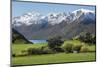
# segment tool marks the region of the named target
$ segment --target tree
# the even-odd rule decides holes
[[[56,36],[58,37],[54,37],[47,40],[48,42],[48,44],[49,48],[55,51],[60,51],[60,47],[62,44],[64,42],[60,36]]]
[[[79,40],[84,42],[89,43],[95,44],[96,42],[96,36],[92,34],[87,32],[88,33],[81,33],[79,37]]]

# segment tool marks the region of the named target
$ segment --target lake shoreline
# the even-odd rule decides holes
[[[47,43],[47,40],[28,40],[31,42],[35,44],[40,43]]]

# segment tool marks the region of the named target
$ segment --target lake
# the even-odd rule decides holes
[[[35,43],[46,43],[48,41],[44,40],[29,40],[30,42]]]

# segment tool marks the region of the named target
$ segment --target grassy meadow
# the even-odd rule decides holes
[[[58,53],[60,54],[54,54],[40,55],[35,55],[22,57],[18,57],[12,58],[12,64],[15,65],[24,65],[37,64],[43,64],[56,63],[63,63],[67,62],[65,63],[70,62],[75,62],[88,61],[95,61],[95,53],[83,53],[75,54],[71,53],[67,54],[63,53]]]
[[[12,57],[12,65],[26,65],[35,64],[33,65],[38,64],[42,64],[57,63],[73,62],[88,61],[95,61],[96,60],[95,57],[96,59],[95,52],[95,45],[92,45],[88,46],[91,52],[83,53],[66,53],[62,52],[64,53],[49,54],[36,55],[24,56]],[[33,48],[39,48],[43,46],[46,46],[48,44],[46,43],[42,43],[38,44],[13,44],[12,47],[12,53],[16,54],[16,55],[21,53],[21,51],[26,50],[27,50],[27,49],[32,47]],[[83,42],[81,42],[76,40],[70,41],[72,40],[68,41],[65,42],[69,42],[75,44],[79,44]]]
[[[12,53],[16,53],[17,54],[21,52],[23,50],[27,50],[29,48],[38,48],[44,46],[48,45],[46,44],[48,43],[40,43],[38,44],[13,44],[12,47]]]

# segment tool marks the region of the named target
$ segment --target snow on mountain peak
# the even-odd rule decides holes
[[[63,12],[59,12],[61,13],[50,13],[47,15],[48,19],[48,23],[52,25],[58,24],[62,22],[64,20],[66,20],[67,14]]]
[[[14,17],[12,21],[12,24],[16,24],[14,25],[19,26],[23,24],[26,25],[30,25],[34,23],[35,25],[37,23],[38,19],[42,18],[41,17],[40,13],[36,12],[32,11],[34,12],[27,13],[23,15],[18,17]]]
[[[80,17],[86,18],[87,16],[87,18],[96,19],[94,18],[95,16],[95,12],[91,10],[85,9],[79,9],[77,10],[76,10],[69,14],[70,20],[73,21],[76,19],[78,19]]]
[[[63,12],[55,13],[49,13],[48,15],[44,16],[42,15],[38,12],[34,11],[30,12],[18,17],[14,17],[12,20],[12,24],[16,26],[19,26],[25,24],[23,25],[28,25],[35,24],[44,23],[44,21],[47,22],[49,22],[47,23],[53,25],[61,23],[62,21],[66,21],[70,23],[70,22],[75,21],[73,20],[80,18],[78,17],[82,16],[82,14],[86,15],[86,17],[88,17],[92,19],[94,18],[95,20],[94,16],[95,18],[95,12],[90,10],[84,9],[79,9],[77,10],[76,10],[71,13],[70,12],[67,16],[67,13]]]
[[[86,13],[90,13],[88,12],[93,13],[94,13],[94,11],[86,9],[82,9],[84,8],[80,9],[79,9],[72,12],[73,13],[79,12]]]

